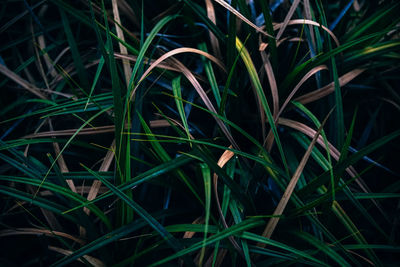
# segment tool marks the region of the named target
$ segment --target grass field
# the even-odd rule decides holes
[[[3,0],[0,8],[0,266],[380,266],[399,266],[400,262],[400,141],[400,30],[400,2],[393,0],[372,1],[364,0],[273,0],[165,0],[161,1],[127,0]]]

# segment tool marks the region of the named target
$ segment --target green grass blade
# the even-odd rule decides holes
[[[148,222],[141,218],[121,227],[106,234],[84,246],[78,249],[71,254],[67,256],[52,264],[51,266],[64,266],[73,262],[77,259],[84,255],[88,254],[103,247],[108,244],[126,236],[133,232],[146,226]]]
[[[202,174],[204,182],[205,200],[205,227],[204,232],[203,247],[202,247],[200,256],[199,261],[199,266],[202,266],[203,261],[205,253],[206,245],[207,241],[207,237],[209,226],[210,213],[211,201],[211,180],[210,171],[209,167],[205,164],[200,164]]]
[[[151,144],[153,148],[156,152],[162,162],[167,162],[171,160],[171,158],[152,133],[150,129],[142,117],[139,113],[137,113],[143,128],[149,139],[150,140],[152,141]],[[195,188],[191,182],[184,174],[181,170],[177,170],[177,175],[185,184],[190,190],[197,199],[204,205],[202,200]]]
[[[213,68],[212,67],[211,62],[202,56],[202,60],[204,64],[206,74],[208,79],[217,104],[217,107],[220,108],[221,98],[221,97],[216,79]],[[198,46],[201,51],[208,52],[207,47],[205,43],[200,43]]]
[[[174,237],[152,216],[144,209],[123,192],[108,181],[104,179],[95,172],[83,165],[82,165],[85,169],[105,184],[114,194],[120,198],[131,208],[141,217],[147,222],[147,224],[153,228],[169,245],[172,248],[176,251],[182,251],[183,247],[175,237]],[[186,264],[193,265],[190,260],[186,260]]]
[[[191,139],[190,136],[189,128],[185,113],[183,103],[181,99],[182,99],[180,81],[180,76],[174,79],[173,78],[172,85],[173,93],[175,97],[175,101],[177,108],[179,114],[183,125],[185,129],[187,136],[188,139]]]
[[[71,191],[71,190],[55,184],[47,182],[41,183],[40,181],[22,177],[8,176],[4,176],[0,175],[0,180],[19,183],[29,185],[37,186],[41,185],[41,187],[68,198],[69,199],[81,204],[86,202],[86,199],[78,194]],[[104,222],[108,229],[112,229],[110,221],[99,208],[94,205],[90,205],[86,207],[93,212],[98,218]],[[61,214],[60,212],[57,213]]]
[[[111,109],[109,108],[101,111],[94,115],[79,127],[75,133],[71,136],[63,147],[60,151],[60,152],[55,159],[56,160],[52,163],[47,172],[44,176],[42,180],[42,183],[44,183],[47,177],[58,159],[62,154],[68,146],[80,131],[87,125],[96,118],[107,111]],[[41,185],[39,185],[37,190],[33,198],[35,198],[37,193],[40,189]]]
[[[400,130],[398,130],[381,138],[360,150],[356,153],[350,156],[338,164],[333,168],[334,176],[339,173],[343,172],[347,168],[361,159],[365,156],[382,146],[386,144],[400,135]],[[330,172],[325,172],[325,173],[311,181],[307,186],[301,189],[298,193],[301,195],[305,195],[311,193],[319,187],[326,183],[330,176]]]
[[[263,222],[259,220],[253,219],[248,219],[239,224],[235,224],[235,225],[218,233],[207,239],[206,244],[203,244],[203,241],[196,243],[190,247],[182,250],[175,254],[167,257],[157,262],[150,265],[151,266],[156,266],[164,264],[174,259],[195,251],[199,249],[205,245],[209,245],[215,242],[226,238],[255,227],[260,226]]]
[[[158,33],[166,24],[175,19],[179,17],[179,15],[173,15],[171,16],[167,16],[160,20],[154,27],[149,34],[140,50],[136,60],[136,64],[134,66],[129,84],[128,93],[127,95],[131,96],[131,93],[134,87],[134,83],[136,82],[137,77],[137,73],[140,67],[142,66],[144,57],[152,42]]]
[[[104,65],[105,61],[103,56],[101,56],[96,72],[92,85],[90,89],[89,95],[85,106],[84,110],[86,110],[88,105],[91,100],[92,95],[94,90],[96,86],[102,70]]]
[[[122,191],[130,189],[138,185],[162,175],[174,170],[194,160],[192,158],[184,156],[179,157],[159,165],[149,170],[144,172],[133,178],[129,181],[122,184],[117,187]],[[86,203],[73,208],[68,210],[65,210],[64,213],[68,213],[104,199],[114,195],[110,192],[101,195],[91,201],[87,201]]]
[[[240,236],[240,237],[248,240],[255,241],[259,243],[263,243],[271,246],[279,248],[296,255],[310,260],[321,265],[322,266],[330,266],[323,262],[313,257],[307,253],[296,249],[279,242],[273,240],[253,233],[247,232],[243,232]]]
[[[250,55],[239,39],[238,37],[236,40],[236,47],[239,52],[249,74],[252,83],[257,93],[257,97],[260,99],[272,131],[283,163],[287,172],[288,172],[287,165],[281,142],[279,137],[275,123],[270,109],[265,95],[259,79],[258,75],[251,58]]]
[[[76,41],[71,29],[70,25],[69,20],[64,11],[60,7],[60,13],[68,43],[70,47],[72,55],[73,60],[76,67],[79,79],[81,83],[82,87],[86,91],[90,90],[89,89],[89,83],[87,73],[80,55]]]
[[[339,265],[342,266],[349,266],[347,267],[353,266],[350,264],[344,259],[333,249],[329,246],[326,243],[322,242],[313,236],[305,232],[295,232],[295,235],[298,236],[317,248],[319,250],[326,254],[328,256]]]

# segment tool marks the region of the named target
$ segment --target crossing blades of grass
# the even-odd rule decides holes
[[[252,219],[248,219],[225,230],[214,235],[207,239],[206,243],[205,244],[201,241],[187,248],[182,250],[179,252],[155,263],[150,265],[151,266],[156,266],[161,265],[172,260],[176,258],[187,254],[197,250],[204,246],[204,245],[208,245],[228,237],[260,225],[262,223],[260,220]]]
[[[282,146],[272,114],[270,109],[265,95],[258,76],[251,58],[246,48],[244,48],[242,42],[237,37],[236,42],[236,47],[239,52],[249,74],[252,85],[253,85],[257,95],[257,97],[261,102],[269,124],[270,125],[273,136],[276,141],[283,164],[285,167],[287,173],[288,171],[285,156],[283,151]]]

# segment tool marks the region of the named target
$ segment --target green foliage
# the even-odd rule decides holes
[[[12,266],[248,266],[306,265],[319,266],[393,266],[398,264],[397,255],[400,248],[399,216],[398,212],[400,193],[398,154],[400,129],[397,120],[400,109],[399,79],[400,53],[400,4],[393,0],[373,1],[290,1],[198,0],[138,1],[134,0],[68,1],[7,1],[0,6],[0,106],[0,245],[0,265]]]

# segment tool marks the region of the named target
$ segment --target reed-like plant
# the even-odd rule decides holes
[[[169,0],[159,1],[115,0],[44,0],[40,1],[4,0],[0,7],[0,202],[0,266],[301,266],[397,266],[400,247],[399,219],[400,196],[399,167],[400,57],[400,2],[392,0],[373,1],[359,0],[269,0]]]

